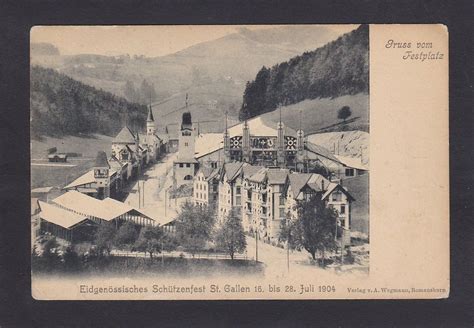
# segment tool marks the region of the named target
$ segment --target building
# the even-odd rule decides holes
[[[286,195],[286,211],[292,219],[297,218],[297,211],[296,206],[299,201],[309,200],[312,196],[317,196],[324,200],[327,206],[334,208],[338,214],[337,224],[341,232],[338,234],[344,246],[350,244],[351,215],[351,203],[356,201],[349,192],[338,183],[331,182],[319,174],[308,174],[294,173],[289,175],[289,183]]]
[[[127,174],[128,178],[136,178],[139,174],[140,170],[142,166],[142,150],[139,145],[139,136],[135,136],[133,132],[127,127],[124,127],[117,135],[112,142],[112,150],[111,155],[117,158],[120,162],[127,163],[127,167],[128,171]]]
[[[40,219],[39,228],[41,234],[48,233],[67,241],[71,242],[92,241],[97,225],[97,223],[89,219],[87,215],[77,213],[54,205],[39,201],[40,212],[39,215]]]
[[[242,172],[244,163],[240,162],[234,162],[230,163],[225,163],[220,171],[219,177],[218,194],[218,209],[217,216],[219,221],[221,221],[230,213],[233,208],[238,210],[236,211],[240,216],[240,211],[242,204],[242,190],[241,179],[238,179]]]
[[[49,162],[67,162],[67,154],[61,153],[52,153],[54,154],[49,154],[48,157]]]
[[[337,176],[340,178],[344,178],[357,176],[367,174],[369,170],[368,166],[363,164],[360,157],[350,157],[335,155],[335,156],[343,165],[343,166]]]
[[[66,185],[63,189],[67,191],[77,191],[92,197],[103,199],[109,197],[116,197],[123,187],[128,178],[128,162],[123,163],[119,161],[113,155],[109,161],[105,153],[106,152],[99,151],[95,161],[94,168],[90,170],[70,183]]]
[[[190,112],[184,112],[182,118],[182,122],[179,137],[179,148],[177,160],[173,161],[173,180],[175,189],[186,184],[192,184],[194,176],[198,168],[198,161],[194,158],[195,152],[195,133],[192,122]]]
[[[76,191],[70,191],[52,200],[53,203],[61,208],[74,213],[83,215],[92,221],[98,224],[102,224],[105,222],[114,222],[117,226],[125,221],[130,221],[142,226],[155,225],[155,220],[141,211],[124,203],[115,200],[110,198],[106,198],[102,200],[97,199]]]
[[[146,164],[153,162],[157,160],[161,154],[163,150],[163,141],[156,132],[155,122],[151,106],[149,106],[147,118],[146,123],[146,134],[138,134],[139,139],[141,148],[147,150],[146,155],[146,161],[145,159]]]
[[[293,171],[302,172],[310,171],[319,165],[331,172],[337,172],[343,164],[328,150],[323,147],[311,143],[306,140],[304,133],[301,129],[297,131],[287,127],[281,122],[277,123],[276,128],[272,127],[261,118],[258,117],[225,129],[224,133],[217,133],[201,134],[196,137],[195,156],[201,166],[217,167],[227,162],[240,161],[255,165],[270,167],[288,168]]]
[[[194,204],[199,205],[212,206],[216,205],[218,200],[219,176],[219,170],[207,167],[203,167],[199,169],[194,178],[193,189],[193,198]]]

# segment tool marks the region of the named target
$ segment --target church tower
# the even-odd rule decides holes
[[[177,160],[173,164],[173,173],[174,187],[177,188],[185,184],[193,184],[193,179],[198,167],[198,161],[194,158],[195,154],[195,135],[190,111],[182,114],[182,122],[180,128]],[[188,98],[186,94],[186,109],[187,107],[187,102]]]
[[[146,124],[147,136],[151,136],[150,137],[154,135],[156,130],[155,128],[155,124],[153,114],[151,104],[149,107],[147,119]]]
[[[193,159],[195,152],[195,135],[191,118],[191,112],[185,112],[182,116],[182,123],[180,128],[179,141],[179,146],[178,159],[182,160],[187,159]]]
[[[103,151],[99,151],[97,154],[96,161],[94,167],[94,178],[96,182],[97,188],[97,199],[104,199],[110,196],[110,183],[109,174],[110,166],[108,162],[106,153]]]

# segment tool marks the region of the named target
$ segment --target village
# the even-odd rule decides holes
[[[295,131],[288,127],[280,120],[276,127],[269,126],[258,117],[229,127],[225,121],[224,133],[201,133],[195,125],[189,111],[184,111],[176,134],[158,133],[152,107],[149,106],[145,132],[135,132],[126,126],[113,139],[111,149],[98,152],[93,168],[70,182],[52,197],[49,188],[37,188],[32,191],[32,245],[36,251],[50,238],[63,247],[87,243],[94,247],[98,233],[103,225],[114,226],[117,231],[127,223],[133,223],[137,231],[158,228],[162,233],[160,241],[148,247],[133,247],[131,241],[124,248],[111,244],[106,247],[110,256],[146,256],[147,252],[169,257],[181,257],[210,256],[210,249],[215,259],[227,259],[265,263],[283,273],[289,271],[290,264],[299,266],[309,258],[307,253],[289,244],[291,233],[287,228],[298,218],[298,204],[309,201],[315,197],[335,213],[333,230],[334,248],[328,247],[329,263],[366,266],[367,250],[360,259],[354,260],[358,253],[351,237],[352,208],[357,199],[344,184],[345,179],[368,174],[368,169],[360,160],[336,155],[324,148],[308,141],[302,129]],[[219,247],[211,237],[194,250],[175,241],[180,221],[186,212],[196,208],[205,208],[204,215],[212,216],[210,231],[225,225],[230,216],[237,219],[244,235],[230,248]],[[49,156],[51,162],[61,160],[56,156]]]

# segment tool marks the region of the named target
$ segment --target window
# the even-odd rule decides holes
[[[346,168],[345,173],[346,176],[354,176],[354,169],[350,168]]]
[[[341,193],[339,192],[334,192],[332,195],[332,201],[340,201],[341,199]]]
[[[184,180],[188,180],[188,181],[193,179],[191,175],[186,175],[184,178]]]
[[[186,163],[186,167],[189,168],[190,167],[190,163]]]
[[[241,196],[236,196],[236,205],[239,206],[241,205]]]
[[[236,194],[239,195],[241,194],[241,188],[242,187],[238,186],[236,188]]]
[[[183,167],[183,163],[179,163],[179,167],[182,168]]]
[[[341,205],[340,212],[340,214],[345,214],[345,205]]]
[[[184,145],[186,147],[188,147],[188,142],[185,142]]]
[[[284,195],[280,195],[279,200],[279,205],[285,205],[285,200]]]

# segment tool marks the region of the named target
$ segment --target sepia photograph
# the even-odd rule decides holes
[[[34,27],[31,32],[31,140],[32,270],[33,278],[88,276],[99,278],[111,276],[188,279],[236,276],[256,281],[263,278],[369,275],[369,100],[368,25],[295,25],[289,26],[144,26]],[[236,284],[223,287],[238,292],[251,288]],[[313,289],[311,278],[301,291]]]

